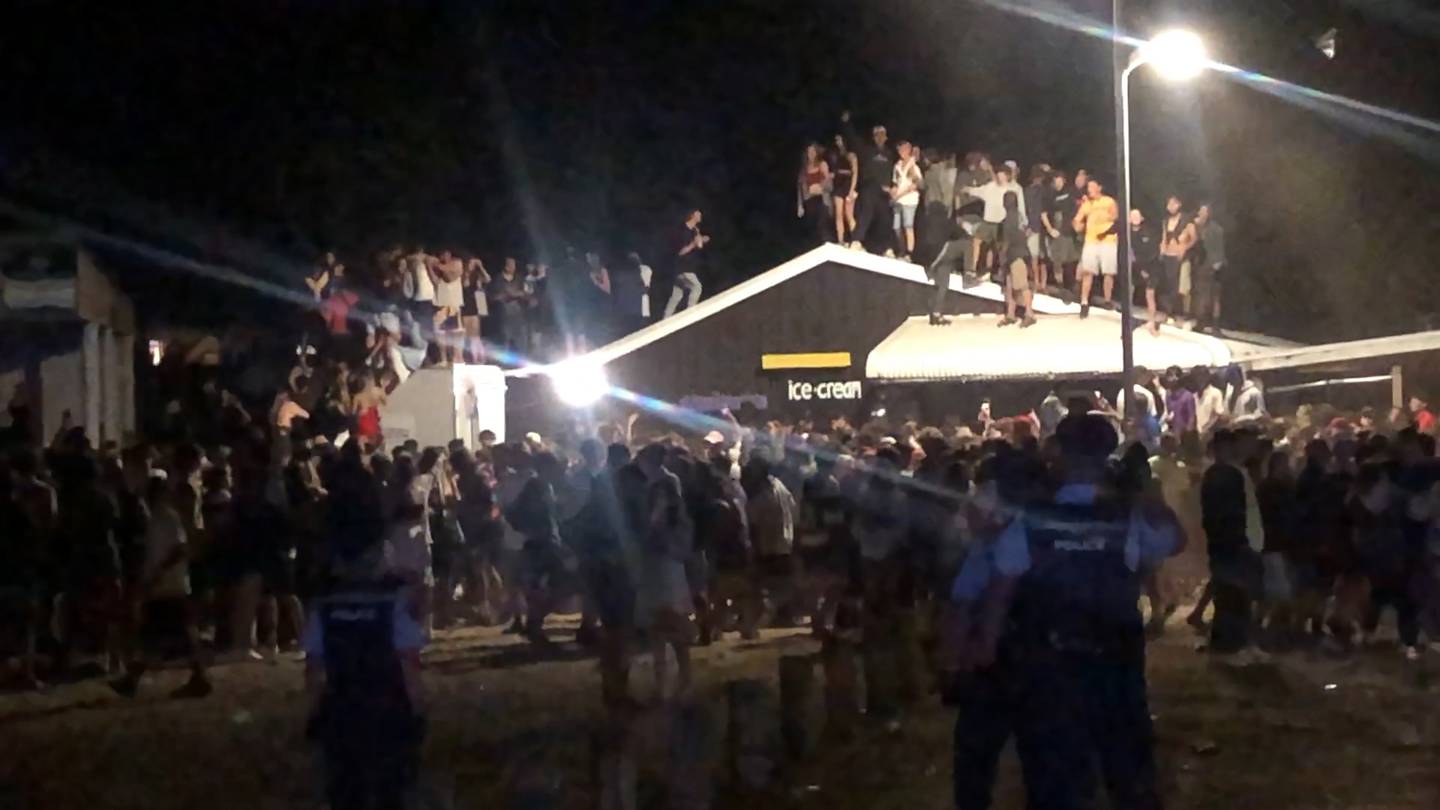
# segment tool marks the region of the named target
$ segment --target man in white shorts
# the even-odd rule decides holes
[[[1085,236],[1078,271],[1081,283],[1081,318],[1088,317],[1092,283],[1096,274],[1102,275],[1104,303],[1108,307],[1112,306],[1114,284],[1118,269],[1118,205],[1113,198],[1103,193],[1103,186],[1098,180],[1090,179],[1087,185],[1087,196],[1080,206],[1073,223],[1077,232],[1083,232]]]

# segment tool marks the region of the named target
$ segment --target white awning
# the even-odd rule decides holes
[[[1242,359],[1242,365],[1249,371],[1265,371],[1300,368],[1367,360],[1384,357],[1440,351],[1440,331],[1425,331],[1384,337],[1288,348],[1282,348],[1256,353]]]
[[[1082,319],[1071,315],[1041,315],[1034,326],[1021,330],[1017,324],[1000,329],[995,315],[957,316],[947,326],[931,326],[926,316],[909,317],[869,354],[866,364],[866,378],[883,381],[903,382],[1054,378],[1118,375],[1122,369],[1119,321],[1108,317]],[[1198,365],[1212,367],[1228,365],[1233,357],[1225,342],[1209,336],[1167,327],[1156,337],[1143,328],[1134,333],[1135,365],[1159,370],[1173,365],[1188,369]]]

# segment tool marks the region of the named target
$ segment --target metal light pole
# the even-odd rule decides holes
[[[1130,242],[1131,179],[1129,109],[1129,80],[1133,72],[1142,65],[1152,64],[1164,78],[1180,81],[1192,78],[1211,65],[1199,37],[1189,31],[1177,30],[1168,31],[1135,49],[1123,42],[1120,26],[1122,0],[1113,0],[1115,103],[1117,137],[1117,159],[1119,171],[1119,216],[1117,242],[1121,304],[1122,352],[1122,390],[1128,406],[1134,381],[1132,261]]]
[[[1123,0],[1113,0],[1112,9],[1115,110],[1118,139],[1117,167],[1119,174],[1119,190],[1117,232],[1117,256],[1119,268],[1119,289],[1121,320],[1122,366],[1121,390],[1128,410],[1133,397],[1132,388],[1134,375],[1132,260],[1131,262],[1129,214],[1131,209],[1129,107],[1128,78],[1139,62],[1131,56],[1134,52],[1123,42],[1121,36],[1122,8]]]

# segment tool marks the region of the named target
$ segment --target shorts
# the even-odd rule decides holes
[[[903,227],[909,229],[914,227],[916,213],[919,205],[906,205],[896,202],[892,203],[893,215],[893,228],[898,230]]]
[[[973,238],[978,241],[985,244],[994,244],[998,239],[1000,223],[994,223],[982,221],[978,224],[974,233]]]
[[[409,308],[413,318],[421,325],[429,324],[433,323],[436,310],[433,300],[421,301],[413,300],[409,302]]]
[[[1177,294],[1180,288],[1181,267],[1182,263],[1180,257],[1162,256],[1158,270],[1154,275],[1152,282],[1158,296],[1163,297],[1173,296]]]
[[[1079,273],[1093,275],[1097,273],[1104,276],[1115,276],[1118,272],[1118,245],[1114,241],[1106,243],[1086,243],[1083,247],[1080,260]]]
[[[1030,256],[1044,259],[1043,241],[1039,232],[1031,232],[1027,237],[1026,244]]]
[[[1045,252],[1049,259],[1057,266],[1061,266],[1075,263],[1079,260],[1079,256],[1074,238],[1063,233],[1057,237],[1046,237],[1046,248]]]
[[[1029,271],[1028,263],[1023,259],[1017,258],[1011,261],[1006,282],[1007,288],[1013,292],[1024,292],[1030,289]]]

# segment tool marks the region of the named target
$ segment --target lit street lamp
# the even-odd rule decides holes
[[[1114,25],[1116,33],[1116,69],[1117,128],[1119,132],[1119,151],[1118,162],[1121,174],[1117,247],[1120,263],[1120,284],[1122,335],[1122,391],[1127,405],[1133,397],[1132,388],[1134,379],[1132,259],[1129,242],[1130,233],[1131,187],[1129,109],[1129,77],[1141,65],[1149,65],[1166,80],[1179,81],[1194,79],[1210,65],[1203,43],[1196,33],[1184,30],[1167,30],[1130,52],[1127,65],[1121,70],[1120,0],[1114,0]]]

